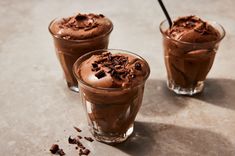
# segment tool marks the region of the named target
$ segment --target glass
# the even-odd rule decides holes
[[[80,90],[80,94],[82,101],[84,107],[87,115],[89,128],[94,137],[99,141],[110,144],[119,143],[124,141],[132,134],[133,130],[134,121],[137,114],[141,105],[144,91],[145,82],[150,74],[150,70],[148,65],[146,61],[138,55],[122,50],[100,50],[91,52],[81,57],[75,62],[73,70],[78,82]],[[77,72],[82,62],[94,55],[100,54],[106,51],[110,52],[113,54],[117,53],[124,54],[128,54],[138,58],[142,60],[146,65],[147,69],[147,73],[143,81],[134,86],[127,88],[108,88],[94,87],[90,85],[83,81],[79,74],[75,73]]]
[[[73,74],[72,69],[73,65],[78,58],[88,52],[95,50],[108,48],[109,39],[110,33],[111,33],[113,29],[113,24],[110,30],[104,34],[101,35],[93,38],[80,40],[70,40],[64,39],[52,33],[50,29],[51,25],[57,20],[61,20],[59,18],[52,21],[49,26],[49,31],[53,37],[56,53],[62,67],[67,84],[69,88],[73,91],[77,92],[79,91],[77,81]]]
[[[162,34],[163,38],[163,44],[165,64],[167,72],[167,84],[169,89],[173,91],[177,94],[184,95],[193,95],[202,92],[204,85],[204,81],[213,64],[215,56],[219,46],[220,41],[224,38],[225,34],[225,30],[222,26],[215,22],[207,22],[210,24],[216,29],[218,30],[221,36],[218,40],[209,42],[201,43],[194,43],[179,41],[171,38],[164,32],[170,27],[165,19],[160,25],[160,30]]]

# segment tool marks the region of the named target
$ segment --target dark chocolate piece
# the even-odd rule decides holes
[[[85,139],[91,142],[92,142],[94,141],[95,140],[90,137],[84,137]]]
[[[75,19],[78,21],[81,20],[86,20],[87,18],[88,17],[84,15],[79,13],[80,14],[76,15]]]
[[[94,75],[99,79],[100,79],[106,76],[105,72],[103,71],[105,70],[102,70],[98,72]]]
[[[79,156],[85,155],[89,155],[90,151],[89,149],[80,149],[79,152]]]
[[[142,67],[140,63],[138,62],[136,62],[135,65],[135,69],[137,70],[141,70]]]
[[[78,132],[82,132],[82,130],[77,127],[74,126],[74,129]]]
[[[59,149],[57,152],[57,154],[61,156],[65,155],[65,151],[64,153],[63,149]]]
[[[50,149],[50,151],[53,155],[54,154],[59,150],[59,146],[57,144],[53,144]]]

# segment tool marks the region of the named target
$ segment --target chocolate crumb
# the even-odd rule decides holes
[[[79,147],[77,146],[75,147],[76,151]]]
[[[91,142],[92,142],[94,141],[95,140],[90,137],[84,137],[85,139]]]
[[[96,63],[92,63],[92,67],[94,68],[97,68],[98,66],[98,64]]]
[[[78,136],[80,135],[76,136],[80,139],[82,139],[82,136]]]
[[[98,72],[94,75],[99,79],[100,79],[106,76],[105,72],[103,71],[105,70],[102,70]]]
[[[59,146],[57,144],[53,144],[50,149],[51,153],[54,154],[59,150]]]
[[[141,70],[141,64],[138,62],[136,62],[135,65],[135,69],[137,70]]]
[[[77,144],[77,140],[75,138],[71,138],[71,136],[69,136],[68,140],[69,144]]]
[[[82,149],[84,150],[80,149],[79,152],[79,156],[85,155],[89,155],[90,151],[89,149]]]
[[[74,129],[78,132],[82,132],[82,130],[77,127],[74,126]]]
[[[57,154],[59,154],[61,156],[65,155],[65,151],[64,153],[63,149],[59,149],[57,152]]]
[[[65,151],[64,153],[63,149],[61,149],[60,150],[59,145],[55,144],[53,144],[50,149],[50,152],[53,154],[57,154],[61,156],[65,155]]]

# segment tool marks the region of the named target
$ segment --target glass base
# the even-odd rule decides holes
[[[131,127],[126,131],[127,132],[123,134],[117,133],[119,134],[113,133],[102,133],[98,132],[93,129],[90,129],[90,130],[94,137],[97,141],[102,142],[104,143],[113,145],[116,144],[126,141],[128,137],[132,134],[134,129],[133,125],[131,125]]]
[[[67,82],[67,85],[70,90],[78,93],[79,91],[79,90],[78,86],[72,85],[71,83]]]
[[[176,93],[176,94],[181,95],[189,95],[191,96],[198,93],[202,92],[204,87],[204,81],[198,81],[196,85],[194,86],[196,87],[188,88],[183,88],[178,85],[174,84],[174,82],[168,80],[167,83],[168,88]]]

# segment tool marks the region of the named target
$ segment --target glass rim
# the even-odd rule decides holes
[[[54,18],[49,24],[48,29],[51,35],[56,38],[64,41],[73,42],[77,43],[77,42],[81,43],[82,42],[88,42],[92,40],[94,40],[108,36],[112,31],[114,26],[111,20],[109,20],[111,24],[111,28],[106,32],[104,34],[98,35],[99,36],[83,39],[73,39],[75,40],[68,39],[70,40],[66,39],[65,39],[53,33],[52,32],[50,28],[53,23],[57,20],[62,19],[58,17],[56,18]]]
[[[72,70],[74,75],[78,82],[87,87],[94,89],[104,90],[109,91],[117,91],[126,90],[137,87],[145,83],[148,78],[150,74],[150,67],[146,60],[144,58],[137,54],[126,50],[118,49],[101,49],[97,50],[91,51],[83,55],[77,59],[73,65],[73,66]],[[84,58],[90,55],[92,56],[93,53],[102,52],[102,51],[105,52],[105,51],[109,52],[110,51],[111,53],[115,51],[120,54],[125,53],[130,54],[142,60],[147,66],[148,73],[145,76],[142,82],[141,83],[137,83],[137,85],[133,86],[131,86],[123,88],[114,88],[98,87],[92,86],[92,85],[84,81],[79,77],[78,76],[75,70],[79,61],[80,61]]]
[[[183,41],[180,41],[172,38],[164,32],[162,28],[164,23],[168,22],[167,21],[167,19],[166,19],[162,21],[159,26],[159,29],[164,38],[166,38],[182,44],[186,44],[190,45],[194,44],[192,45],[201,45],[210,43],[214,43],[212,42],[216,43],[220,42],[225,36],[226,32],[223,26],[217,22],[215,21],[206,20],[208,21],[206,22],[212,23],[217,25],[221,28],[222,32],[219,32],[221,36],[217,40],[205,42],[199,43],[195,43]]]

